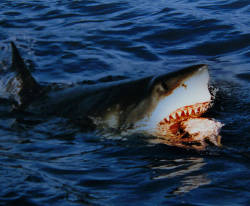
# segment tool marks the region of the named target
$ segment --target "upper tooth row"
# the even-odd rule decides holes
[[[178,114],[179,118],[182,114],[182,111],[183,111],[186,116],[188,112],[189,116],[190,115],[192,114],[192,110],[193,111],[196,113],[198,112],[198,108],[200,108],[200,112],[202,112],[206,109],[202,107],[197,107],[194,109],[192,109],[190,106],[189,108],[182,110],[177,111],[176,113],[171,114],[167,117],[166,118],[167,121],[171,120],[170,119],[170,117],[174,119],[176,119]]]

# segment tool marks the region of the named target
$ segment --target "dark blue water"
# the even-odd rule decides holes
[[[209,65],[213,84],[218,89],[215,105],[210,115],[225,124],[221,132],[223,147],[210,149],[202,153],[175,148],[162,144],[150,144],[141,136],[133,136],[128,139],[107,139],[93,132],[89,133],[83,132],[80,127],[70,124],[63,118],[41,119],[35,122],[19,121],[14,117],[5,115],[1,104],[0,117],[0,205],[173,205],[193,205],[206,206],[215,205],[242,206],[250,205],[250,135],[250,99],[249,95],[250,81],[250,0],[200,0],[196,1],[190,0],[139,0],[135,1],[123,0],[106,0],[22,1],[2,0],[0,4],[0,66],[2,71],[10,67],[10,41],[14,41],[20,49],[21,53],[36,79],[40,82],[50,83],[54,82],[67,84],[110,76],[121,76],[125,78],[141,77],[165,71],[171,71],[191,64],[204,63]]]

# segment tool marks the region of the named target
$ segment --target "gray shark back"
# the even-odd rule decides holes
[[[30,104],[27,109],[33,113],[40,113],[65,117],[80,122],[91,119],[93,121],[99,121],[97,125],[102,125],[105,127],[105,122],[112,114],[116,119],[116,127],[128,125],[130,121],[128,116],[134,120],[142,118],[149,109],[145,109],[140,110],[139,106],[142,102],[147,101],[149,94],[147,90],[151,77],[147,77],[142,79],[132,81],[130,80],[125,80],[116,82],[104,83],[93,85],[84,85],[80,84],[64,89],[55,90],[52,88],[47,94]],[[149,106],[151,104],[144,104]],[[136,112],[132,112],[135,110],[136,108]]]

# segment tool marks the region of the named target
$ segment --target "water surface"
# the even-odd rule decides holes
[[[162,144],[149,144],[143,136],[133,136],[127,139],[107,139],[94,132],[90,133],[83,132],[78,126],[70,124],[67,120],[60,118],[40,119],[36,121],[29,121],[6,115],[6,105],[0,104],[0,205],[153,205],[195,205],[199,206],[222,205],[250,205],[250,172],[250,142],[249,135],[250,103],[249,99],[250,77],[250,2],[246,0],[210,1],[176,0],[162,1],[136,0],[138,1],[118,0],[31,1],[17,1],[3,0],[0,4],[0,70],[7,70],[10,65],[10,41],[15,41],[32,73],[39,82],[68,84],[83,81],[95,80],[110,76],[126,78],[141,77],[167,71],[173,71],[184,66],[201,63],[209,64],[213,85],[218,89],[215,106],[209,115],[226,124],[221,131],[223,148],[212,148],[202,153],[175,148]]]

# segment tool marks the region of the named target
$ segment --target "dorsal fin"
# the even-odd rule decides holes
[[[33,85],[33,86],[37,87],[38,85],[36,81],[32,76],[30,72],[27,68],[22,58],[21,57],[17,48],[13,42],[11,42],[12,52],[12,64],[11,68],[18,74],[23,81],[24,83],[29,82],[29,85]]]
[[[12,52],[12,63],[11,68],[16,74],[14,78],[10,81],[8,86],[9,91],[14,91],[14,96],[18,103],[18,107],[24,107],[27,105],[39,95],[41,91],[41,87],[36,81],[33,77],[30,72],[27,68],[25,64],[23,59],[21,57],[17,48],[13,42],[11,42]]]

